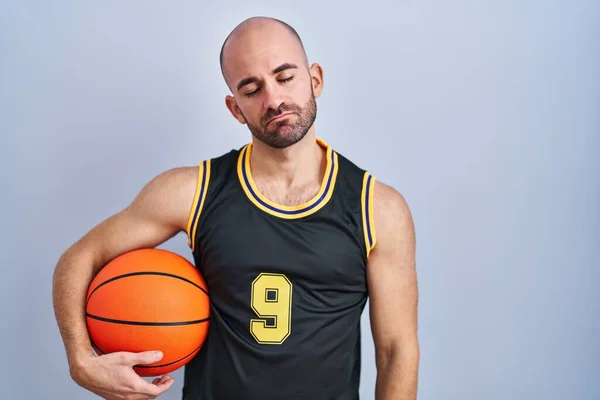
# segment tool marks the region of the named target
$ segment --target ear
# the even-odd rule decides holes
[[[311,76],[311,82],[315,97],[319,97],[323,89],[324,84],[323,77],[323,71],[321,66],[317,63],[313,63],[309,68],[309,72]]]
[[[235,97],[231,96],[232,95],[227,95],[225,99],[225,102],[227,107],[235,119],[242,124],[246,124],[246,120],[238,106]]]

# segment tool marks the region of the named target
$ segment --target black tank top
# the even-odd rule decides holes
[[[261,195],[253,181],[249,163],[252,144],[200,163],[198,184],[187,232],[195,263],[207,282],[211,304],[210,328],[205,344],[197,356],[185,367],[183,393],[184,400],[263,400],[278,399],[343,400],[358,399],[361,356],[360,320],[367,298],[366,261],[376,241],[372,205],[374,177],[358,167],[318,138],[318,143],[326,149],[327,165],[320,191],[310,201],[298,206],[280,206]]]

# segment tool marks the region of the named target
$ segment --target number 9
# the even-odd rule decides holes
[[[262,273],[252,282],[251,297],[251,306],[258,318],[251,319],[250,324],[250,332],[259,344],[282,344],[291,332],[292,283],[284,275],[267,273]]]

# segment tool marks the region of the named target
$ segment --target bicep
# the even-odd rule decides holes
[[[416,340],[418,295],[415,262],[415,236],[413,223],[409,208],[400,194],[393,189],[382,184],[378,184],[375,189],[375,209],[374,214],[378,241],[368,260],[367,273],[369,289],[371,326],[377,350],[387,350],[404,343]]]

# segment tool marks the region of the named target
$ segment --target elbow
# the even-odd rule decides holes
[[[96,264],[94,255],[92,251],[82,248],[81,246],[73,245],[64,251],[59,257],[54,267],[52,275],[52,282],[53,290],[61,290],[65,284],[69,284],[75,279],[81,277],[89,279],[95,272],[95,266]]]
[[[63,274],[64,274],[64,270],[68,268],[72,264],[71,260],[73,257],[73,252],[72,248],[70,248],[61,253],[55,264],[53,272],[53,282],[56,283],[56,280],[60,279]]]
[[[376,368],[379,370],[385,370],[396,365],[403,365],[407,366],[419,364],[420,356],[420,347],[417,339],[411,340],[396,340],[381,346],[376,351]]]
[[[52,277],[53,285],[56,285],[58,280],[60,279],[62,274],[65,267],[68,262],[69,254],[68,256],[68,251],[64,251],[59,257],[54,266],[53,273]]]

